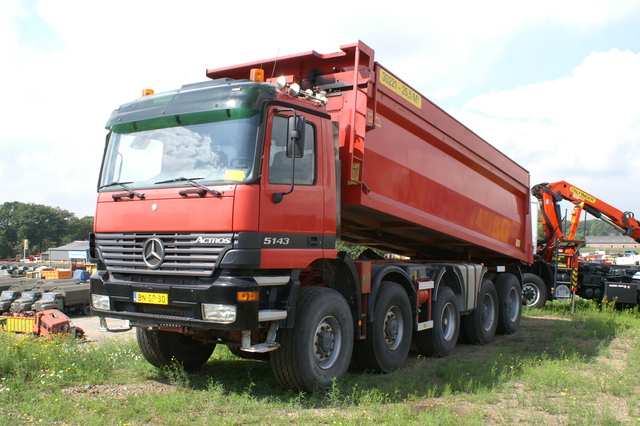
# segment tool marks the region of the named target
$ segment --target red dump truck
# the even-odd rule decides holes
[[[63,313],[55,309],[50,309],[27,315],[21,314],[0,316],[0,330],[10,332],[27,333],[31,333],[37,336],[49,338],[56,336],[71,334],[76,338],[80,338],[84,336],[84,331],[79,327],[73,326],[70,319]]]
[[[284,387],[304,391],[328,386],[353,366],[386,373],[404,364],[413,340],[421,354],[443,356],[451,352],[461,332],[470,342],[485,343],[497,333],[513,333],[520,323],[522,266],[532,263],[529,173],[373,60],[375,51],[360,41],[332,54],[306,53],[208,71],[210,80],[160,94],[149,94],[114,110],[106,126],[109,131],[99,183],[95,227],[90,250],[99,270],[91,277],[92,308],[98,316],[128,320],[137,330],[138,343],[147,360],[158,367],[177,359],[190,369],[205,364],[217,344],[227,344],[234,353],[250,357],[269,356],[275,376]],[[336,249],[337,240],[395,254],[388,260],[369,249],[357,260]]]

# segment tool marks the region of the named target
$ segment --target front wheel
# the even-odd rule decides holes
[[[503,273],[498,276],[495,283],[498,296],[499,307],[499,311],[497,332],[501,334],[513,334],[519,326],[521,320],[522,292],[519,281],[515,275],[508,273]]]
[[[544,308],[547,300],[547,287],[543,280],[537,275],[530,273],[525,273],[523,276],[522,297],[527,307],[534,309]]]
[[[210,357],[216,346],[215,344],[205,344],[186,335],[179,333],[157,330],[149,330],[141,328],[136,328],[136,334],[138,345],[143,355],[148,362],[155,366],[160,368],[170,366],[174,360],[182,364],[185,370],[189,370],[198,368],[205,364]]]
[[[419,352],[426,356],[444,357],[451,353],[457,343],[460,327],[460,315],[456,297],[452,289],[448,287],[440,287],[433,309],[433,327],[427,330],[414,333],[414,341]]]
[[[316,388],[330,388],[332,381],[342,378],[348,369],[353,349],[354,330],[352,316],[347,302],[339,292],[325,287],[300,287],[298,296],[295,328],[279,330],[278,339],[282,347],[270,353],[272,370],[276,378],[283,387],[299,391],[311,392]]]
[[[404,364],[411,346],[412,324],[412,313],[408,295],[401,285],[394,282],[383,282],[376,298],[373,322],[367,327],[367,339],[356,341],[354,351],[354,365],[363,369],[369,369],[382,373],[388,373]]]

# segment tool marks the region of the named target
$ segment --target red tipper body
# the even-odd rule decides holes
[[[531,264],[533,256],[528,172],[376,62],[373,50],[362,42],[341,47],[342,52],[331,54],[307,53],[209,71],[206,75],[213,79],[223,77],[246,78],[252,68],[262,68],[275,76],[286,76],[289,82],[297,82],[303,87],[342,88],[339,93],[329,94],[326,108],[333,120],[339,123],[339,157],[341,161],[341,239],[347,241],[402,255],[452,260],[499,261],[515,259]]]

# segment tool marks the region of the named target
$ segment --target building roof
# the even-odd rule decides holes
[[[75,251],[88,250],[89,248],[89,241],[74,241],[74,242],[58,247],[54,248],[50,248],[49,251],[55,250],[58,251]]]
[[[586,245],[588,246],[592,245],[609,244],[638,244],[635,240],[627,236],[615,235],[613,236],[586,236]]]

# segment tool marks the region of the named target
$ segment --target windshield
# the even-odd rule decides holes
[[[35,298],[37,294],[28,292],[27,293],[23,293],[22,298],[25,299]]]
[[[179,178],[198,179],[203,183],[223,184],[249,182],[255,175],[254,161],[259,120],[258,112],[254,110],[244,110],[240,113],[228,109],[224,115],[189,114],[185,116],[166,117],[114,126],[107,147],[100,184],[101,188],[116,183],[125,183],[130,187],[153,187],[157,183]],[[203,119],[216,121],[202,123]]]
[[[45,294],[44,296],[43,294],[42,300],[46,301],[49,300],[55,300],[55,294]]]
[[[14,296],[14,292],[10,291],[3,291],[0,295],[0,297],[5,298],[12,298]]]

